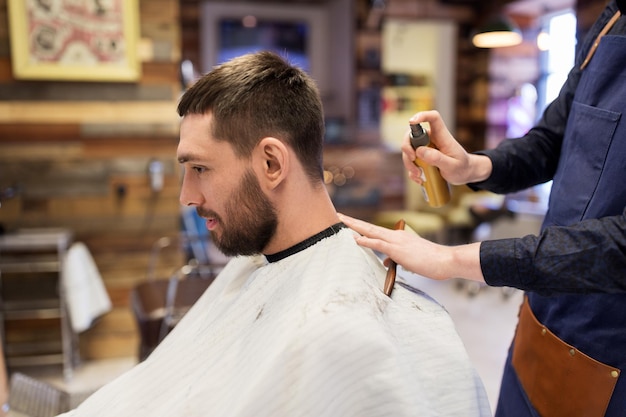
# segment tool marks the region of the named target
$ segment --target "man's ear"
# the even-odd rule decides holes
[[[269,188],[273,189],[279,185],[287,175],[290,169],[289,150],[283,142],[276,138],[270,137],[266,137],[259,142],[256,148],[256,168],[260,168],[262,171],[259,176],[259,180],[264,179]]]

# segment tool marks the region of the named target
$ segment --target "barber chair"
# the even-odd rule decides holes
[[[148,280],[137,285],[131,293],[131,306],[138,326],[140,337],[140,343],[138,355],[140,361],[144,361],[160,342],[161,342],[204,292],[213,281],[216,275],[215,270],[200,272],[187,264],[168,279],[162,279]],[[207,265],[200,268],[208,268]]]
[[[181,214],[182,226],[182,234],[174,239],[164,237],[157,240],[153,246],[146,280],[132,289],[130,301],[139,331],[140,341],[138,356],[139,361],[143,361],[167,335],[210,285],[229,259],[225,256],[213,245],[203,220],[199,217],[194,209],[184,208]],[[163,250],[168,247],[183,251],[187,262],[168,278],[157,278],[156,266]]]

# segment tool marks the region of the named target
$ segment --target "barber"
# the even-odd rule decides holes
[[[496,413],[497,417],[520,416],[565,416],[614,417],[626,415],[626,376],[621,375],[626,365],[626,121],[621,119],[626,110],[626,25],[626,4],[626,0],[609,2],[578,51],[576,61],[558,97],[546,109],[537,125],[521,138],[506,140],[494,149],[468,155],[453,137],[436,111],[420,112],[411,119],[411,123],[429,122],[431,139],[440,150],[423,147],[413,151],[406,136],[402,147],[404,164],[412,180],[421,184],[421,170],[412,162],[417,158],[438,167],[447,181],[497,193],[510,193],[553,180],[548,209],[539,236],[478,242],[454,247],[436,244],[408,231],[394,231],[344,216],[341,220],[362,235],[356,238],[359,244],[384,253],[406,269],[433,279],[465,278],[497,286],[515,287],[526,291],[515,335],[506,361]]]

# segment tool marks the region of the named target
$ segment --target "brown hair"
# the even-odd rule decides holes
[[[183,95],[177,109],[179,115],[212,113],[213,119],[212,135],[217,140],[227,141],[233,147],[236,154],[242,157],[248,157],[260,139],[270,136],[279,139],[292,147],[310,178],[318,182],[322,177],[322,154],[324,130],[323,110],[319,92],[313,80],[301,69],[291,65],[284,59],[272,52],[263,51],[238,57],[216,67],[196,81]]]

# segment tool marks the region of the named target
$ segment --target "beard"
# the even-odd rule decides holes
[[[262,191],[258,180],[254,175],[251,170],[247,170],[243,177],[239,186],[227,203],[224,210],[227,223],[216,213],[212,211],[205,211],[200,206],[196,209],[199,216],[214,218],[222,228],[221,233],[217,233],[216,230],[211,231],[211,240],[221,252],[228,256],[235,256],[242,255],[247,256],[261,253],[275,234],[278,222],[276,211],[272,204]]]

